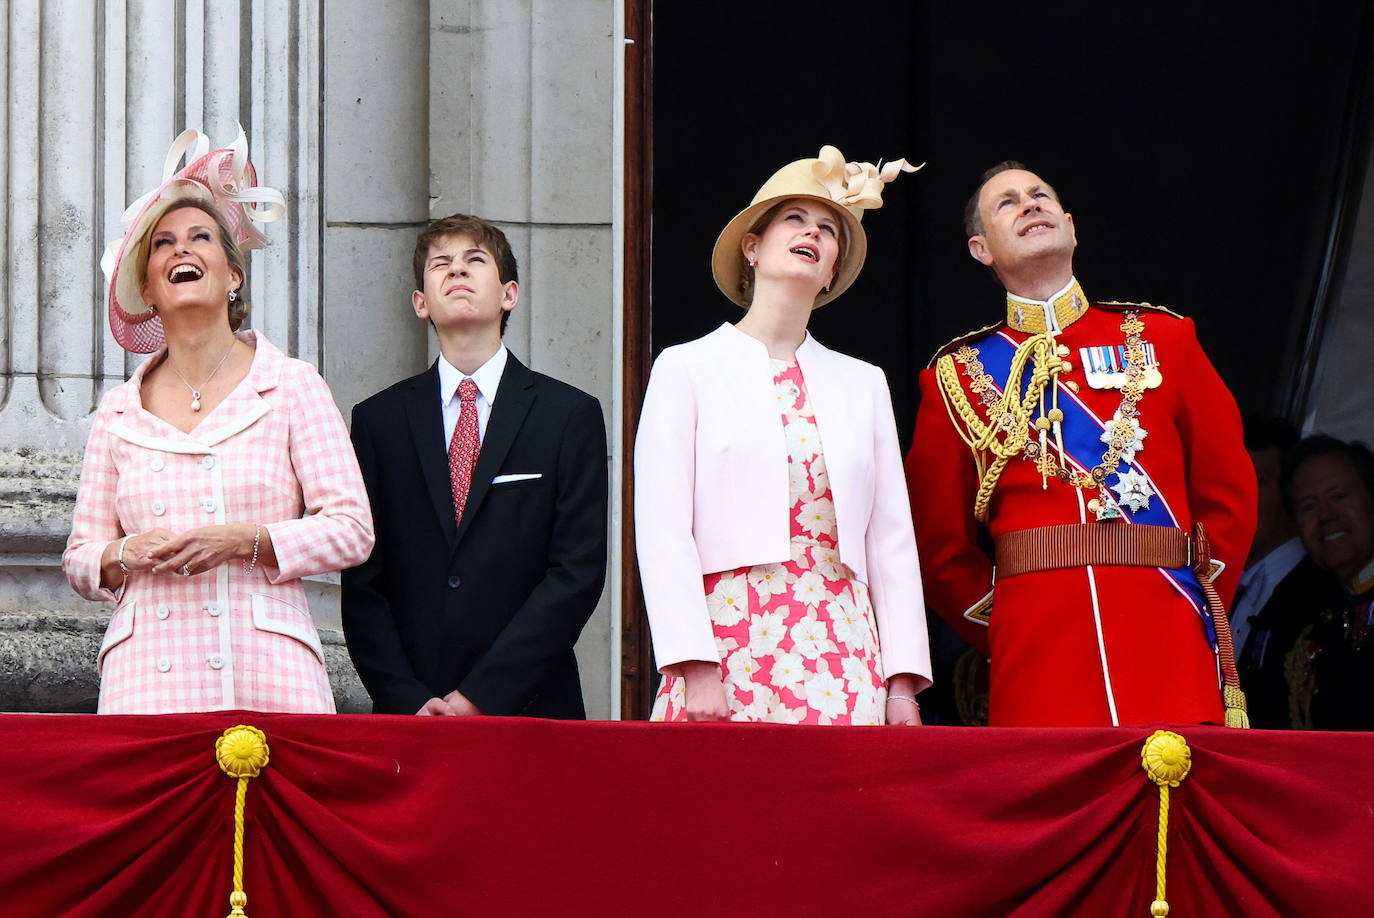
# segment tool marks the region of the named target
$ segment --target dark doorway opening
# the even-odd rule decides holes
[[[852,160],[904,157],[928,167],[889,186],[882,209],[865,215],[870,250],[864,271],[848,293],[816,313],[810,329],[824,344],[884,367],[904,444],[915,419],[915,376],[942,342],[1001,317],[1001,289],[968,255],[960,226],[963,206],[984,167],[1006,158],[1019,159],[1056,186],[1079,227],[1078,276],[1091,298],[1160,303],[1195,319],[1204,346],[1247,414],[1297,414],[1290,396],[1303,372],[1303,345],[1327,279],[1341,268],[1341,240],[1330,233],[1340,202],[1358,194],[1368,158],[1372,12],[1362,0],[1272,4],[1238,16],[1231,8],[1198,4],[1125,8],[1086,4],[820,3],[634,2],[652,20],[651,119],[643,168],[652,177],[651,246],[629,253],[652,279],[642,300],[626,303],[647,344],[641,360],[740,316],[714,287],[707,265],[716,234],[778,166],[833,144]],[[647,665],[626,697],[625,716],[639,716],[654,675]],[[629,603],[623,617],[628,632],[643,631],[641,611]],[[635,385],[643,366],[627,361],[627,385]]]

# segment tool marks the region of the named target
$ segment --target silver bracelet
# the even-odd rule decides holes
[[[242,570],[245,575],[251,574],[255,567],[258,557],[260,543],[261,529],[261,525],[255,525],[255,536],[253,542],[251,560]]]
[[[120,539],[117,556],[117,563],[120,570],[126,574],[132,573],[131,569],[127,567],[123,559],[125,546],[131,535],[126,535]]]
[[[888,694],[887,701],[893,701],[893,700],[910,702],[919,710],[920,706],[918,702],[914,698],[914,697]]]

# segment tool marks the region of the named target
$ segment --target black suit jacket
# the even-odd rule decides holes
[[[1253,615],[1245,644],[1236,661],[1242,689],[1246,692],[1249,718],[1252,727],[1267,729],[1288,729],[1294,727],[1289,704],[1290,692],[1285,673],[1285,660],[1305,627],[1314,621],[1314,611],[1340,602],[1344,592],[1334,576],[1321,568],[1306,554],[1297,565],[1277,584],[1263,608]]]
[[[509,354],[484,435],[461,527],[455,523],[436,365],[359,403],[353,410],[352,437],[373,511],[377,543],[368,562],[342,573],[342,616],[348,650],[378,713],[415,714],[428,699],[457,689],[484,713],[579,718],[585,715],[573,646],[600,597],[605,578],[607,523],[607,441],[599,401],[578,389],[530,370]],[[538,474],[538,478],[493,484],[496,476]]]

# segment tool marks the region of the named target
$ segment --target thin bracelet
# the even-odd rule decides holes
[[[258,557],[260,543],[261,529],[261,525],[255,525],[255,536],[253,541],[251,561],[242,569],[245,575],[251,574],[255,567]]]
[[[887,697],[888,702],[895,700],[900,701],[906,701],[912,703],[919,711],[920,705],[913,697],[889,694]]]
[[[120,570],[126,574],[132,573],[131,569],[127,567],[123,559],[125,544],[132,535],[126,535],[120,539],[117,556],[117,563]]]

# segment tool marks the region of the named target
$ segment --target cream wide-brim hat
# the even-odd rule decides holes
[[[866,258],[867,242],[861,221],[863,211],[882,207],[882,187],[902,172],[913,172],[919,170],[902,159],[878,166],[867,163],[846,163],[837,147],[822,146],[818,157],[793,161],[775,172],[758,191],[749,205],[728,222],[715,242],[711,261],[713,277],[718,287],[731,301],[747,309],[751,298],[746,293],[752,272],[741,250],[742,237],[756,229],[756,224],[769,209],[786,200],[801,199],[815,200],[830,207],[839,218],[844,230],[843,255],[828,290],[823,290],[813,303],[813,309],[829,302],[845,291],[857,277]]]
[[[211,152],[208,136],[189,128],[176,138],[165,160],[163,178],[158,186],[131,204],[122,216],[123,235],[109,244],[100,263],[108,282],[108,316],[112,334],[123,349],[136,353],[151,353],[165,344],[161,320],[141,296],[140,268],[147,260],[146,240],[149,232],[173,202],[186,198],[223,215],[233,232],[235,242],[243,252],[266,245],[266,238],[254,224],[275,221],[285,215],[285,199],[280,191],[257,184],[256,172],[250,160],[246,138],[241,127],[232,146]],[[184,155],[187,165],[177,169]]]

